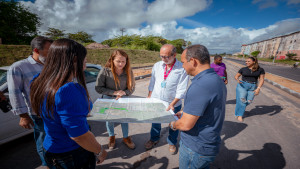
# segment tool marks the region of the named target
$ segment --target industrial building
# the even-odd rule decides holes
[[[276,57],[276,59],[285,59],[287,58],[286,54],[289,53],[294,53],[297,55],[293,58],[300,60],[300,31],[299,31],[285,35],[280,36],[265,40],[248,44],[246,44],[242,45],[241,52],[242,55],[250,55],[254,51],[260,51],[260,54],[256,57],[263,58],[271,58]]]

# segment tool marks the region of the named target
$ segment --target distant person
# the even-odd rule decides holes
[[[167,111],[171,109],[176,113],[181,110],[181,103],[182,105],[181,99],[183,99],[188,83],[189,78],[182,66],[182,63],[176,59],[176,48],[172,45],[166,44],[161,47],[160,52],[160,58],[163,60],[158,62],[152,67],[152,74],[150,82],[148,89],[149,89],[148,98],[156,98],[165,101],[169,104]],[[158,142],[160,138],[161,124],[159,123],[153,123],[150,133],[151,136],[149,141],[145,145],[146,150],[153,148]],[[178,131],[174,131],[169,128],[169,135],[167,139],[169,146],[169,150],[171,154],[175,154],[178,134]]]
[[[100,94],[102,94],[104,99],[118,99],[122,97],[128,97],[134,92],[135,88],[135,81],[133,73],[130,65],[130,61],[128,55],[122,50],[115,50],[111,55],[105,66],[99,73],[96,82],[95,90]],[[123,142],[127,147],[131,149],[135,149],[135,145],[132,140],[132,139],[128,134],[128,123],[121,123],[122,130],[123,134]],[[109,142],[108,146],[111,151],[115,146],[114,122],[106,122],[106,125],[109,136]]]
[[[183,63],[183,67],[189,75],[194,76],[191,84],[187,91],[184,101],[184,106],[183,111],[176,114],[180,119],[172,122],[169,125],[171,129],[176,131],[181,130],[181,137],[179,153],[179,169],[185,169],[189,168],[194,169],[209,169],[209,164],[214,161],[215,158],[219,151],[221,140],[220,135],[225,116],[225,110],[227,91],[225,84],[219,76],[210,67],[210,56],[208,51],[205,46],[199,45],[194,45],[187,47],[181,56],[181,62]]]
[[[83,168],[90,169],[95,168],[96,162],[95,155],[99,164],[105,160],[107,153],[97,141],[93,133],[89,130],[89,126],[86,118],[92,107],[84,76],[84,70],[86,67],[86,57],[87,51],[84,46],[72,40],[66,39],[60,39],[53,42],[50,48],[47,60],[44,68],[40,74],[36,75],[31,85],[30,99],[32,104],[33,111],[43,118],[46,135],[43,145],[45,150],[45,159],[49,168],[54,168],[58,169],[65,168]]]
[[[226,67],[227,66],[223,63],[222,62],[222,56],[218,55],[217,55],[215,56],[214,57],[214,62],[210,65],[214,70],[223,80],[226,85],[228,82]]]
[[[235,76],[235,80],[236,79],[238,83],[236,89],[236,102],[235,115],[240,122],[243,122],[243,116],[247,105],[248,106],[253,100],[255,95],[258,95],[262,86],[263,86],[264,81],[265,73],[264,69],[260,67],[258,63],[257,58],[253,57],[250,57],[246,59],[246,67],[241,68]],[[242,76],[242,80],[239,80],[240,76]],[[258,82],[258,78],[259,80],[259,84],[257,84]]]
[[[20,115],[20,120],[19,125],[25,129],[29,129],[34,128],[34,137],[36,144],[36,148],[42,162],[42,166],[46,166],[46,163],[44,159],[43,142],[45,136],[44,125],[42,119],[34,112],[32,112],[29,95],[30,87],[30,82],[36,74],[41,72],[44,66],[45,59],[47,58],[48,50],[53,40],[41,36],[39,36],[34,38],[31,42],[32,54],[27,58],[14,63],[10,67],[8,71],[7,77],[8,85],[9,97],[12,108],[12,112],[16,115]]]

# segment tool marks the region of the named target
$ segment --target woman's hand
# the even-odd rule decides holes
[[[260,90],[260,88],[257,88],[257,89],[253,91],[255,96],[259,94]]]
[[[96,165],[97,163],[97,165],[102,163],[106,158],[107,156],[107,152],[104,150],[103,149],[102,155],[98,157],[97,161]]]
[[[116,100],[117,100],[123,96],[127,94],[123,91],[121,90],[117,91],[116,91],[112,94],[116,96]]]

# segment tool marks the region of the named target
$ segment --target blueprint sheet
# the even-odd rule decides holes
[[[97,121],[107,121],[111,122],[130,123],[168,123],[172,121],[177,120],[177,118],[172,110],[166,111],[168,104],[167,102],[162,101],[158,99],[150,98],[121,98],[117,100],[113,99],[98,99],[93,103],[93,108],[90,113],[91,117],[88,117],[88,120]]]

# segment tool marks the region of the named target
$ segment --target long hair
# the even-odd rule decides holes
[[[131,73],[132,69],[131,71],[130,61],[128,55],[122,50],[118,50],[120,49],[113,51],[109,59],[105,65],[105,67],[110,68],[113,74],[114,81],[115,83],[116,89],[120,88],[120,82],[116,73],[115,66],[113,62],[116,56],[119,55],[120,55],[126,58],[126,64],[124,68],[125,73],[126,71],[127,76],[127,80],[126,85],[127,83],[127,87],[131,92],[133,89],[135,84],[134,83],[134,78]]]
[[[258,62],[257,58],[253,57],[249,57],[249,59],[251,59],[254,63],[253,67],[252,68],[253,73],[254,72],[258,70],[260,67],[258,63]]]
[[[89,99],[90,99],[86,85],[85,81],[84,72],[83,68],[84,62],[87,52],[86,48],[80,44],[72,40],[68,39],[60,39],[53,42],[49,49],[48,55],[43,69],[39,76],[32,82],[31,86],[30,99],[33,110],[38,116],[42,111],[43,103],[46,98],[46,108],[49,118],[51,112],[52,118],[55,107],[55,96],[60,87],[72,80],[72,77],[77,79],[77,82],[85,89],[87,96],[87,101],[89,106]]]

